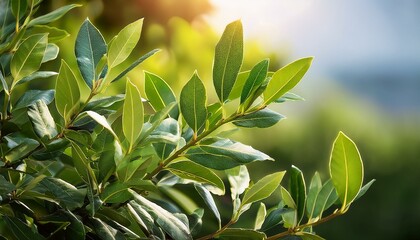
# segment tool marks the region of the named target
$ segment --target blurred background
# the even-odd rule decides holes
[[[328,164],[332,143],[339,130],[344,131],[358,146],[365,164],[365,182],[373,178],[378,179],[368,193],[354,204],[348,213],[334,221],[315,227],[316,231],[327,239],[420,239],[420,191],[418,187],[420,178],[420,0],[373,0],[369,1],[299,0],[102,0],[71,1],[67,0],[45,0],[41,10],[46,12],[71,2],[82,3],[83,7],[73,10],[56,24],[67,30],[72,36],[60,42],[62,59],[75,62],[73,45],[78,29],[85,18],[89,17],[109,41],[121,28],[139,18],[145,17],[141,41],[136,52],[136,57],[155,48],[163,49],[128,76],[141,86],[143,82],[143,69],[158,74],[178,92],[196,68],[202,80],[208,84],[208,92],[212,91],[211,71],[215,45],[227,24],[237,19],[242,19],[245,36],[245,57],[242,69],[246,71],[263,58],[270,58],[270,70],[276,70],[287,63],[302,57],[316,56],[311,69],[294,92],[304,97],[306,101],[294,102],[278,105],[274,109],[289,117],[271,129],[248,129],[235,134],[234,138],[265,152],[277,160],[273,163],[268,163],[263,168],[250,165],[251,177],[256,179],[276,169],[290,169],[292,164],[302,169],[308,182],[317,169],[326,180],[328,173]],[[120,92],[123,87],[116,84],[113,91]],[[215,101],[215,94],[211,93],[211,98]]]

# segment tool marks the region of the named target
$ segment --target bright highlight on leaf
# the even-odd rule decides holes
[[[362,186],[364,172],[362,160],[358,150],[354,142],[343,133],[341,131],[334,142],[330,162],[330,170],[331,178],[337,191],[337,193],[342,204],[342,210],[346,211],[350,205],[357,196]]]
[[[124,135],[130,144],[129,151],[130,152],[134,144],[139,137],[143,126],[144,118],[144,113],[142,101],[141,97],[140,92],[136,86],[129,80],[127,80],[126,89],[126,94],[123,107],[123,113],[122,117],[123,125],[123,129]]]
[[[259,201],[268,197],[277,189],[280,184],[280,183],[284,176],[285,172],[286,171],[281,171],[283,172],[279,172],[271,174],[266,176],[261,179],[246,191],[242,200],[242,205]]]
[[[79,108],[80,94],[79,87],[75,76],[71,68],[67,64],[63,59],[61,65],[57,79],[55,89],[55,102],[57,109],[60,114],[64,119],[66,123],[69,121],[75,111]]]

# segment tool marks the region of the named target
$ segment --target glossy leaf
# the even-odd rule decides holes
[[[261,202],[258,208],[257,214],[256,216],[254,230],[258,230],[261,229],[262,226],[267,215],[267,210],[265,204]]]
[[[120,232],[103,221],[99,218],[93,218],[89,219],[92,225],[92,229],[100,239],[109,240],[115,240],[124,239],[124,235]]]
[[[42,62],[43,63],[50,61],[51,61],[57,58],[59,52],[59,48],[56,44],[50,43],[48,43],[48,44],[43,57]]]
[[[239,72],[237,78],[233,87],[229,95],[229,98],[227,98],[231,101],[240,98],[244,85],[250,74],[250,70],[246,71]]]
[[[57,20],[63,16],[69,11],[74,8],[77,7],[82,6],[78,4],[70,4],[72,5],[67,5],[57,9],[49,13],[36,18],[31,20],[28,24],[28,27],[31,27],[37,25],[43,25]]]
[[[295,166],[292,165],[290,176],[290,183],[289,181],[290,188],[290,193],[296,204],[297,214],[297,223],[299,224],[302,219],[305,212],[306,198],[306,187],[304,177],[302,171]]]
[[[283,220],[282,215],[283,214],[289,212],[291,212],[291,210],[282,206],[278,206],[277,208],[269,212],[260,230],[265,232],[266,231],[282,223]]]
[[[248,170],[246,166],[242,165],[231,169],[227,169],[226,171],[230,185],[231,197],[232,201],[233,200],[240,196],[249,186],[250,178]]]
[[[23,78],[18,82],[15,84],[18,85],[37,79],[44,78],[48,78],[54,76],[55,76],[59,73],[51,71],[50,71],[38,71],[34,73],[33,73],[30,75]]]
[[[198,182],[205,183],[212,185],[220,189],[224,192],[225,191],[225,187],[222,180],[212,171],[209,169],[193,162],[189,161],[178,161],[173,163],[165,168],[181,178],[193,180]]]
[[[102,35],[96,27],[91,23],[89,19],[86,19],[83,23],[80,28],[76,39],[75,50],[76,60],[82,76],[87,85],[92,89],[93,85],[93,81],[97,80],[97,76],[95,76],[97,66],[102,57],[107,53],[107,45]]]
[[[218,139],[214,142],[210,142],[208,145],[207,142],[202,142],[197,146],[191,148],[186,152],[185,157],[197,163],[210,168],[219,170],[223,170],[246,164],[252,162],[256,161],[273,160],[272,158],[265,154],[248,146],[238,142],[234,142],[228,139]]]
[[[106,129],[114,136],[117,141],[119,139],[113,130],[110,125],[107,121],[105,117],[95,112],[91,111],[86,111],[85,113],[89,116],[99,124]]]
[[[43,236],[36,232],[33,232],[31,228],[19,219],[15,217],[10,217],[6,215],[3,215],[2,217],[12,234],[17,238],[15,239],[24,240],[40,240],[45,239]]]
[[[61,179],[50,177],[45,177],[39,184],[46,189],[46,193],[51,194],[54,198],[57,201],[64,207],[68,208],[69,210],[73,210],[79,208],[83,206],[85,194],[74,186],[68,183]]]
[[[293,62],[285,66],[274,73],[264,93],[264,104],[268,105],[282,96],[287,92],[293,88],[303,77],[309,68],[313,59],[311,56],[307,58],[303,58]]]
[[[206,120],[207,116],[206,101],[207,101],[206,92],[204,85],[196,73],[195,72],[190,80],[183,88],[181,92],[180,99],[180,109],[183,116],[188,125],[196,132],[203,126]]]
[[[44,25],[36,25],[32,27],[28,29],[27,29],[25,34],[29,36],[34,34],[43,33],[48,33],[48,41],[51,42],[57,42],[71,35],[66,31],[65,30],[50,26]]]
[[[194,186],[197,191],[210,210],[216,218],[218,222],[219,228],[221,227],[221,218],[220,213],[214,200],[214,199],[209,190],[208,190],[203,186],[200,184],[194,184]]]
[[[244,85],[241,95],[240,104],[244,103],[247,99],[252,98],[255,92],[261,85],[266,78],[267,76],[269,61],[270,60],[266,59],[256,64],[252,69]]]
[[[80,176],[85,182],[86,183],[90,185],[91,181],[96,182],[96,177],[91,167],[89,162],[90,160],[84,150],[77,144],[73,142],[71,142],[72,150],[72,154],[73,164]],[[92,184],[91,187],[95,187]]]
[[[130,152],[134,144],[139,137],[143,126],[144,118],[144,112],[140,92],[136,86],[128,79],[126,86],[126,94],[123,107],[122,120],[123,127],[123,131],[124,135],[130,144],[129,151]]]
[[[236,126],[250,128],[256,127],[259,128],[266,128],[270,127],[274,125],[281,120],[285,118],[284,116],[278,113],[267,108],[253,113],[244,115],[235,119],[233,122]]]
[[[313,218],[312,217],[315,205],[316,197],[317,199],[318,194],[322,187],[322,184],[320,176],[318,172],[315,172],[314,176],[312,177],[308,192],[307,196],[306,207],[306,212],[309,219]]]
[[[283,213],[282,214],[282,218],[284,222],[283,226],[286,228],[292,228],[296,226],[297,226],[297,220],[298,222],[297,215],[297,206],[294,200],[289,192],[283,187],[281,187],[281,194],[282,200],[286,206],[291,210]]]
[[[12,163],[17,161],[20,160],[25,157],[38,147],[39,145],[38,141],[34,140],[34,139],[18,136],[7,135],[7,136],[3,137],[7,140],[8,146],[8,147],[12,149],[6,152],[4,157],[6,161]]]
[[[49,140],[55,137],[58,133],[57,131],[55,122],[45,102],[41,100],[37,100],[35,103],[28,108],[28,115],[31,121],[34,130],[38,137]]]
[[[21,43],[13,56],[11,60],[10,66],[12,75],[14,77],[13,84],[14,85],[20,80],[25,77],[33,73],[39,69],[43,59],[47,46],[47,42],[48,38],[46,34],[37,34],[29,37]]]
[[[137,194],[133,194],[134,198],[134,201],[141,205],[151,215],[152,215],[156,223],[170,236],[174,239],[186,239],[184,240],[193,239],[188,228],[185,224],[172,214],[156,204]]]
[[[238,239],[249,240],[263,240],[267,238],[267,237],[263,232],[259,232],[254,230],[237,228],[228,228],[220,234],[218,239],[225,240],[234,240]]]
[[[261,179],[256,183],[249,188],[245,193],[242,199],[242,205],[248,204],[251,203],[262,200],[268,197],[276,190],[284,176],[285,172],[286,171],[282,171],[282,172],[273,173],[266,176]]]
[[[227,25],[222,36],[220,40],[216,45],[214,62],[213,67],[213,81],[216,92],[220,100],[223,104],[228,98],[231,91],[233,87],[242,64],[243,56],[243,32],[241,20],[237,20]]]
[[[131,198],[131,194],[127,191],[129,187],[127,185],[117,181],[106,186],[104,190],[102,191],[101,196],[101,200],[105,203],[121,203],[126,201],[130,199]]]
[[[322,217],[322,213],[338,200],[338,198],[336,190],[332,181],[329,178],[329,180],[325,182],[321,189],[316,197],[313,210],[311,216],[313,218]]]
[[[60,115],[64,118],[66,122],[70,119],[79,106],[80,96],[80,92],[76,77],[75,76],[71,69],[63,59],[61,65],[57,79],[55,89],[55,103],[58,111]]]
[[[54,90],[27,90],[18,100],[13,108],[12,112],[13,111],[26,107],[30,106],[34,104],[38,101],[42,101],[47,105],[51,103],[54,98]]]
[[[143,19],[139,19],[123,28],[112,42],[109,47],[108,56],[108,67],[111,69],[115,67],[124,61],[130,54],[134,48],[137,44],[140,38],[143,23]]]
[[[341,131],[334,142],[330,162],[330,174],[340,200],[342,204],[342,210],[346,210],[348,207],[357,196],[361,188],[363,181],[363,176],[364,172],[363,165],[359,152],[354,142],[343,133]]]
[[[161,110],[170,103],[177,101],[175,95],[170,87],[163,79],[156,75],[145,71],[145,93],[147,98],[156,112]],[[169,115],[174,119],[178,119],[178,109],[176,108],[171,111]]]

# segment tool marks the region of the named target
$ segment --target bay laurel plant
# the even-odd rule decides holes
[[[330,161],[330,178],[323,181],[317,172],[308,182],[300,169],[292,165],[287,186],[281,184],[286,172],[267,172],[266,176],[255,182],[250,181],[247,163],[273,160],[270,156],[249,146],[226,137],[223,126],[228,124],[237,128],[269,128],[285,117],[268,108],[272,105],[302,99],[290,91],[303,77],[311,65],[312,57],[299,59],[274,72],[269,72],[269,59],[260,60],[250,71],[242,71],[243,47],[243,33],[241,21],[228,24],[215,49],[213,72],[213,89],[206,89],[198,73],[194,72],[179,94],[175,94],[167,83],[155,74],[145,71],[144,96],[137,84],[126,77],[127,73],[158,51],[153,50],[133,61],[132,53],[140,38],[143,20],[135,21],[124,28],[108,43],[97,28],[87,19],[80,25],[75,44],[75,59],[63,59],[58,72],[40,70],[41,64],[55,59],[60,48],[54,43],[69,34],[65,31],[48,25],[77,5],[68,5],[40,17],[33,17],[42,1],[2,0],[0,11],[1,116],[0,207],[0,239],[270,239],[290,237],[297,239],[320,239],[313,227],[345,213],[354,201],[364,194],[373,181],[363,186],[363,163],[355,144],[343,133],[339,133],[333,144]],[[38,81],[55,76],[55,89],[27,89],[31,81]],[[109,96],[106,91],[114,81],[125,81],[125,94]],[[276,203],[263,201],[275,192],[281,197]],[[207,95],[212,92],[217,96],[217,101],[209,102]]]

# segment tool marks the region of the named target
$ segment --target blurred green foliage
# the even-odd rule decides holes
[[[347,215],[332,222],[319,227],[318,231],[329,239],[418,239],[420,235],[417,230],[420,213],[420,194],[416,186],[420,179],[420,135],[417,128],[420,117],[415,115],[395,116],[363,101],[337,86],[328,86],[328,96],[318,100],[310,99],[304,103],[292,103],[294,111],[298,108],[299,114],[287,114],[290,109],[279,110],[294,119],[284,121],[276,127],[260,131],[247,130],[236,137],[267,153],[278,161],[271,163],[267,163],[265,168],[290,169],[291,163],[300,166],[304,172],[312,173],[316,169],[325,169],[320,175],[327,176],[325,164],[331,151],[331,142],[338,130],[343,130],[357,142],[364,159],[367,179],[376,178],[377,181],[370,192],[356,204]],[[74,41],[77,29],[84,17],[88,16],[101,27],[105,36],[113,36],[119,28],[134,19],[146,17],[142,43],[137,51],[143,53],[157,46],[163,50],[129,75],[131,80],[143,85],[143,76],[142,69],[158,74],[170,83],[172,87],[178,91],[196,69],[206,84],[211,78],[212,55],[217,36],[212,28],[198,17],[202,14],[212,10],[207,0],[197,1],[176,1],[179,5],[175,10],[169,1],[155,1],[153,6],[146,4],[152,1],[111,1],[91,0],[93,1],[72,1],[85,4],[87,7],[79,9],[56,24],[63,26],[73,35],[60,43],[62,58],[73,59],[65,56],[75,54],[71,46]],[[267,53],[258,42],[245,42],[244,69],[250,69],[255,63],[251,60],[269,56],[273,67],[278,68],[285,56],[280,56],[273,53]],[[257,179],[265,175],[266,170],[260,167],[253,169],[251,164],[251,178]],[[71,1],[61,0],[51,0],[49,8],[54,9]],[[185,7],[195,10],[194,14],[183,15]],[[276,141],[269,141],[268,136],[276,136]],[[117,93],[125,86],[115,86]]]

